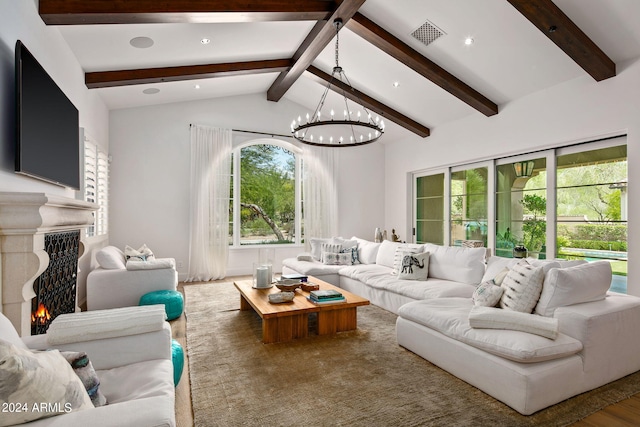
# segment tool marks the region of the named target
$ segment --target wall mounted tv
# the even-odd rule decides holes
[[[78,110],[19,39],[16,44],[16,116],[17,120],[15,172],[78,190],[80,185],[80,146]]]

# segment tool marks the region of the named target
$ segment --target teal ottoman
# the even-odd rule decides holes
[[[174,371],[174,386],[177,386],[180,380],[182,373],[184,365],[184,352],[182,347],[176,340],[172,340],[171,351],[172,349],[172,359]]]
[[[145,305],[164,304],[167,317],[168,320],[172,320],[177,318],[182,314],[184,303],[183,295],[179,291],[164,290],[160,290],[145,294],[140,298],[139,305]]]

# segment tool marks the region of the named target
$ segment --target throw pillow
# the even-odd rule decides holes
[[[107,246],[96,253],[96,260],[100,265],[104,269],[125,269],[125,255],[123,251],[116,247],[112,246]]]
[[[297,255],[297,260],[300,261],[307,261],[312,262],[313,260],[313,256],[309,253],[302,253]]]
[[[340,243],[323,243],[321,246],[321,261],[324,262],[324,254],[327,253],[340,253],[342,246]]]
[[[82,382],[94,406],[97,407],[108,404],[106,398],[99,389],[100,381],[86,353],[82,352],[62,352],[63,357],[68,361],[76,374]]]
[[[496,284],[494,280],[490,280],[480,284],[475,290],[472,296],[472,300],[475,306],[495,307],[499,302],[504,291],[502,287]]]
[[[409,251],[404,253],[400,265],[398,275],[398,279],[417,280],[427,280],[428,276],[429,262],[429,252],[420,253],[416,253]]]
[[[469,325],[473,328],[482,328],[520,331],[538,335],[554,340],[558,337],[559,330],[558,319],[523,313],[487,307],[473,306],[469,315]]]
[[[542,292],[535,308],[535,313],[545,316],[552,317],[556,308],[581,303],[596,301],[604,299],[611,284],[612,275],[611,264],[606,261],[599,261],[566,268],[552,268],[545,277]]]
[[[377,256],[378,250],[381,244],[372,242],[367,240],[358,238],[354,236],[351,240],[357,241],[358,245],[358,259],[360,263],[365,264],[375,264]]]
[[[127,245],[125,248],[124,254],[127,261],[131,260],[136,261],[146,261],[150,260],[155,259],[153,252],[144,244],[137,251],[131,247]]]
[[[326,265],[352,265],[352,257],[350,253],[341,253],[327,252],[323,252],[322,255],[323,263]]]
[[[409,245],[403,244],[395,248],[394,256],[393,265],[391,274],[398,274],[402,266],[403,261],[406,254],[415,254],[423,252],[422,245]]]
[[[504,279],[507,275],[510,269],[506,267],[502,270],[492,279],[495,285],[501,286],[502,283]]]
[[[504,279],[501,286],[505,289],[500,301],[500,308],[527,313],[531,313],[535,307],[537,303],[541,293],[544,276],[543,267],[534,267],[526,260],[522,260],[512,267]]]
[[[356,245],[355,247],[345,248],[343,247],[340,251],[340,253],[346,253],[351,254],[351,264],[355,265],[360,263],[358,259],[358,249]]]
[[[70,365],[58,350],[44,351],[33,351],[21,349],[10,343],[0,339],[0,404],[11,403],[20,404],[22,411],[12,411],[4,412],[0,418],[0,426],[7,426],[24,423],[38,419],[84,409],[93,408],[91,401],[81,381],[73,371]]]
[[[329,238],[310,238],[310,241],[311,253],[314,259],[318,261],[321,261],[322,249],[322,244],[325,243],[331,243],[333,239]]]

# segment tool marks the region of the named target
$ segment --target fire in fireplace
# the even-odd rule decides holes
[[[51,316],[49,312],[45,306],[40,302],[37,309],[31,316],[31,320],[32,324],[45,325],[49,323]]]
[[[79,244],[80,240],[80,230],[73,231],[45,234],[45,250],[49,255],[49,264],[47,268],[34,282],[34,291],[37,295],[32,301],[31,332],[34,335],[46,333],[48,326],[58,315],[74,312],[76,305],[76,286]]]

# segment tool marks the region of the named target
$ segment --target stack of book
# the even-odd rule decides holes
[[[331,289],[327,290],[319,290],[311,291],[308,299],[312,302],[316,304],[324,304],[339,303],[346,302],[346,298],[338,291]]]

